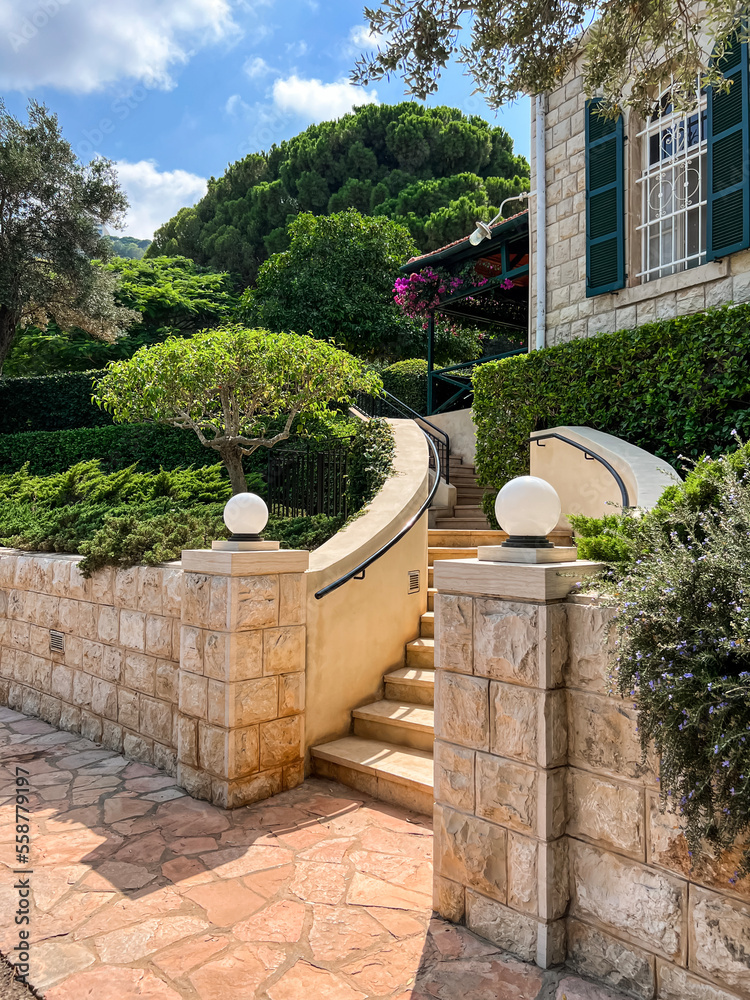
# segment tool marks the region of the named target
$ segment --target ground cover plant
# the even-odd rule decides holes
[[[660,758],[660,788],[682,817],[689,847],[696,860],[706,845],[721,853],[738,842],[746,844],[750,829],[750,448],[746,444],[730,455],[700,461],[682,484],[669,487],[656,508],[640,517],[632,513],[600,519],[571,517],[575,529],[584,533],[578,543],[579,556],[605,558],[610,566],[594,585],[616,607],[614,676],[622,694],[634,697],[639,714],[639,732],[644,755],[653,744]],[[730,881],[750,872],[750,850],[748,846]]]

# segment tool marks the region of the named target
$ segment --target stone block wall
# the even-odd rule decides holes
[[[126,570],[105,569],[86,580],[78,570],[79,557],[54,555],[45,556],[0,549],[0,702],[77,733],[138,760],[154,764],[176,774],[175,722],[178,690],[182,572],[179,567],[139,567]],[[64,651],[56,652],[51,649],[50,629],[63,633]]]
[[[716,861],[708,855],[691,862],[677,816],[659,802],[656,759],[642,760],[633,706],[611,691],[606,630],[608,610],[583,597],[552,601],[544,599],[513,600],[510,572],[500,564],[464,562],[464,587],[458,587],[456,561],[448,572],[436,564],[435,908],[446,918],[460,922],[522,958],[546,966],[566,960],[582,972],[642,1000],[735,1000],[750,997],[750,880],[730,886],[738,851]]]
[[[304,780],[304,742],[307,552],[184,552],[182,563],[127,569],[105,568],[86,580],[77,569],[81,557],[34,554],[0,548],[0,702],[98,742],[129,757],[167,769],[193,795],[229,808],[265,798]],[[61,633],[63,648],[56,652],[50,631]]]
[[[545,136],[546,140],[547,346],[700,311],[732,301],[737,303],[750,301],[750,251],[744,251],[681,273],[642,283],[637,275],[641,268],[640,234],[635,230],[640,220],[640,193],[636,180],[641,171],[640,126],[635,115],[625,115],[625,251],[627,287],[614,292],[586,298],[585,111],[585,97],[580,63],[570,70],[560,86],[548,95]],[[536,302],[536,201],[530,199],[531,282],[529,302]],[[535,113],[532,101],[531,130],[531,190],[538,188],[535,152]],[[530,347],[535,345],[536,316],[534,308],[530,309]]]

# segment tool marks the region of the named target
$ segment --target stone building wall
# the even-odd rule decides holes
[[[0,549],[0,702],[77,733],[137,760],[154,764],[176,774],[175,718],[178,694],[182,570],[172,567],[140,567],[124,570],[105,568],[87,580],[78,571],[79,556],[43,556]],[[50,629],[63,633],[64,652],[51,650]]]
[[[736,857],[690,859],[676,815],[661,809],[654,759],[642,760],[633,707],[611,691],[605,629],[607,612],[584,598],[559,599],[554,578],[568,591],[576,563],[562,567],[507,567],[475,561],[436,563],[435,908],[445,917],[461,923],[522,958],[547,966],[566,960],[586,974],[644,1000],[735,1000],[750,997],[750,879],[731,886]]]
[[[733,301],[737,303],[750,301],[750,249],[681,273],[642,283],[636,275],[640,270],[640,235],[636,230],[640,213],[640,193],[635,189],[641,161],[639,127],[635,114],[625,116],[625,252],[627,288],[586,298],[585,97],[580,69],[574,66],[559,87],[548,95],[546,128],[547,346],[696,312]],[[530,198],[531,285],[530,290],[530,350],[535,347],[536,323],[536,198]],[[531,132],[531,190],[537,190],[537,169],[535,153],[536,120],[532,101]]]

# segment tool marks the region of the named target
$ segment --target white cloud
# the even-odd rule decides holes
[[[379,32],[372,32],[369,27],[364,25],[357,25],[351,29],[349,36],[349,52],[353,55],[359,55],[364,51],[370,51],[385,44],[386,40],[386,36]]]
[[[324,83],[318,79],[304,79],[295,75],[278,79],[273,83],[273,97],[276,108],[282,111],[295,114],[311,122],[317,122],[338,118],[351,111],[354,106],[377,103],[377,92],[373,90],[368,91],[352,85],[344,79],[331,83]]]
[[[255,57],[246,61],[243,68],[246,75],[252,79],[261,77],[273,72],[272,68],[268,64],[262,57]]]
[[[285,49],[288,54],[293,57],[300,57],[306,54],[309,48],[307,43],[304,40],[285,44]]]
[[[233,117],[238,116],[246,116],[252,111],[251,107],[242,98],[240,94],[233,94],[228,99],[225,105],[225,113]]]
[[[137,80],[147,85],[168,88],[173,85],[172,69],[188,61],[194,50],[208,44],[236,38],[240,31],[232,17],[232,0],[130,0],[126,3],[100,0],[0,0],[0,89],[27,90],[43,86],[50,86],[81,93],[93,92],[119,80]]]
[[[207,187],[206,179],[183,170],[159,171],[157,163],[151,160],[142,160],[137,162],[119,161],[116,165],[118,176],[130,203],[123,234],[140,238],[151,238],[155,230],[172,217],[182,207],[192,205],[205,194]]]

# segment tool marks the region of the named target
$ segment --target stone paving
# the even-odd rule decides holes
[[[314,779],[271,800],[230,812],[186,796],[169,775],[16,712],[0,707],[0,858],[3,868],[0,890],[0,950],[8,956],[19,939],[13,917],[19,901],[14,885],[15,766],[31,773],[31,983],[49,1000],[361,1000],[615,1000],[616,995],[563,972],[546,972],[515,960],[466,930],[431,917],[431,826],[428,818],[377,802],[329,781]]]

